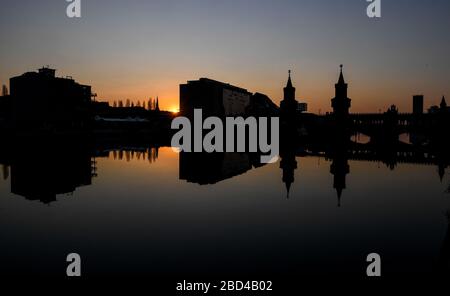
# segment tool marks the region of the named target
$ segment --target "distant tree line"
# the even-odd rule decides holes
[[[148,101],[142,101],[142,104],[140,100],[139,99],[136,103],[130,100],[131,99],[126,99],[124,104],[123,100],[114,101],[113,103],[113,107],[116,108],[132,108],[136,107],[141,108],[148,110],[154,110],[159,111],[159,103],[158,98],[155,99],[150,97]]]

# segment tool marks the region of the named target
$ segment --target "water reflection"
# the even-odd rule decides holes
[[[44,203],[55,201],[57,195],[72,193],[79,187],[92,185],[92,178],[97,177],[97,158],[109,158],[115,161],[129,161],[136,160],[151,164],[157,161],[160,144],[144,143],[97,142],[82,140],[47,139],[30,150],[23,141],[12,141],[0,149],[0,163],[2,167],[2,176],[5,181],[10,177],[11,193],[23,196],[29,200],[38,200]],[[286,197],[289,198],[292,185],[295,181],[295,171],[301,167],[301,158],[306,157],[321,157],[330,162],[329,172],[334,180],[330,186],[336,191],[337,205],[341,206],[342,195],[347,187],[346,179],[351,173],[350,160],[374,162],[385,164],[390,170],[394,170],[399,163],[430,165],[436,166],[439,179],[443,182],[449,162],[448,151],[398,142],[379,146],[354,142],[353,138],[348,141],[338,141],[323,143],[299,143],[287,140],[281,142],[279,167],[281,171],[281,181],[285,187]],[[186,153],[182,152],[178,154],[179,164],[179,179],[192,183],[203,185],[211,185],[240,175],[263,166],[260,162],[260,155],[256,153]]]
[[[12,258],[26,252],[25,248],[16,251],[17,245],[28,246],[32,240],[39,252],[45,256],[47,232],[51,231],[56,251],[62,253],[77,247],[96,260],[91,269],[99,273],[114,269],[118,272],[145,273],[150,268],[155,272],[183,272],[211,270],[216,272],[241,270],[252,272],[259,269],[318,274],[323,272],[358,271],[367,250],[380,250],[387,261],[386,268],[395,272],[408,270],[436,272],[440,274],[449,272],[450,245],[449,214],[443,215],[449,208],[448,194],[444,193],[448,186],[448,152],[428,146],[418,146],[396,143],[377,146],[346,141],[310,142],[289,145],[282,141],[279,164],[259,164],[260,155],[245,153],[175,153],[163,143],[120,141],[55,140],[43,139],[32,141],[12,141],[0,147],[0,160],[4,181],[0,182],[2,221],[4,226],[0,233],[5,237],[4,250]],[[3,265],[8,272],[21,264],[6,257]],[[126,258],[126,262],[108,264],[111,255],[117,253]],[[50,208],[27,199],[48,203],[57,200]],[[54,229],[56,221],[61,230]],[[102,252],[112,249],[107,256]]]
[[[255,162],[250,153],[189,153],[181,152],[179,156],[179,180],[185,180],[188,182],[197,183],[201,185],[212,184],[237,176],[246,172],[254,167]]]
[[[22,196],[29,200],[38,200],[44,203],[48,203],[56,201],[56,195],[71,193],[78,187],[91,185],[95,170],[95,163],[91,157],[89,148],[77,142],[69,141],[44,141],[38,145],[34,145],[32,150],[29,147],[29,143],[15,142],[10,145],[4,145],[8,151],[2,151],[3,173],[4,180],[10,177],[11,193]]]
[[[0,165],[2,166],[2,174],[3,180],[7,180],[9,177],[9,166],[4,164]]]
[[[96,151],[100,154],[106,157],[110,157],[110,153],[112,153],[112,158],[115,160],[125,160],[128,162],[135,159],[144,161],[148,161],[150,164],[154,162],[158,159],[158,153],[159,147],[119,147],[111,151]]]

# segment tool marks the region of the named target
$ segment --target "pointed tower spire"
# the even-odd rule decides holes
[[[445,175],[445,167],[441,162],[438,166],[438,172],[440,179],[441,184],[443,181],[443,179]]]
[[[337,203],[337,207],[341,207],[341,199],[343,188],[336,188],[338,201]]]
[[[291,79],[291,70],[289,70],[288,73],[288,80],[285,88],[284,89],[284,100],[293,102],[294,100],[295,102],[295,86],[294,88]]]
[[[291,88],[293,87],[291,79],[291,70],[288,70],[288,79],[287,83],[286,88]]]
[[[288,181],[285,185],[286,185],[287,195],[287,199],[289,199],[289,195],[292,182]]]
[[[441,109],[445,109],[447,108],[447,104],[444,96],[443,95],[440,105]]]
[[[340,74],[338,82],[338,84],[345,84],[345,82],[343,74],[343,64],[341,64],[340,67]]]

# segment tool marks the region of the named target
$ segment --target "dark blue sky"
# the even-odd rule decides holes
[[[91,84],[102,100],[131,99],[138,101],[158,94],[164,108],[172,109],[178,106],[178,84],[201,77],[207,77],[228,82],[248,89],[268,94],[276,103],[280,100],[287,75],[287,69],[292,69],[298,97],[307,101],[312,112],[329,110],[339,66],[343,62],[354,111],[375,111],[386,108],[392,103],[399,105],[401,111],[410,111],[412,94],[424,93],[427,105],[438,103],[442,95],[450,96],[450,2],[442,0],[424,1],[382,0],[382,19],[369,19],[366,15],[367,2],[363,0],[280,0],[276,1],[260,0],[223,1],[173,0],[126,1],[108,0],[82,0],[82,19],[69,19],[64,12],[68,3],[63,0],[19,1],[1,1],[0,18],[0,83],[7,83],[10,77],[46,65],[57,67],[59,75],[71,75],[80,82]]]

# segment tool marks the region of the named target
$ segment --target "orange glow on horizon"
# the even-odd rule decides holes
[[[395,87],[391,85],[385,85],[381,82],[377,81],[369,83],[361,78],[353,76],[349,70],[345,80],[349,85],[349,96],[352,100],[351,113],[373,113],[384,112],[392,104],[396,104],[401,112],[412,112],[412,96],[417,93],[421,93],[420,89],[426,87]],[[159,110],[169,111],[175,114],[179,112],[179,84],[189,80],[185,77],[174,80],[163,80],[154,82],[149,85],[145,83],[123,87],[112,85],[108,83],[93,85],[94,92],[99,94],[99,101],[108,101],[110,105],[120,100],[124,102],[128,99],[136,105],[138,101],[147,103],[149,98],[159,98]],[[334,84],[337,78],[336,73],[331,73],[325,82],[307,77],[294,77],[293,82],[296,89],[296,100],[308,103],[308,113],[324,114],[332,111],[331,104],[331,99],[334,95]],[[283,95],[283,88],[285,84],[285,77],[277,78],[275,83],[264,81],[245,80],[239,83],[218,76],[217,80],[229,81],[234,85],[248,89],[252,93],[259,92],[268,95],[275,104],[279,105]],[[443,94],[435,90],[425,92],[425,108],[439,104]]]

